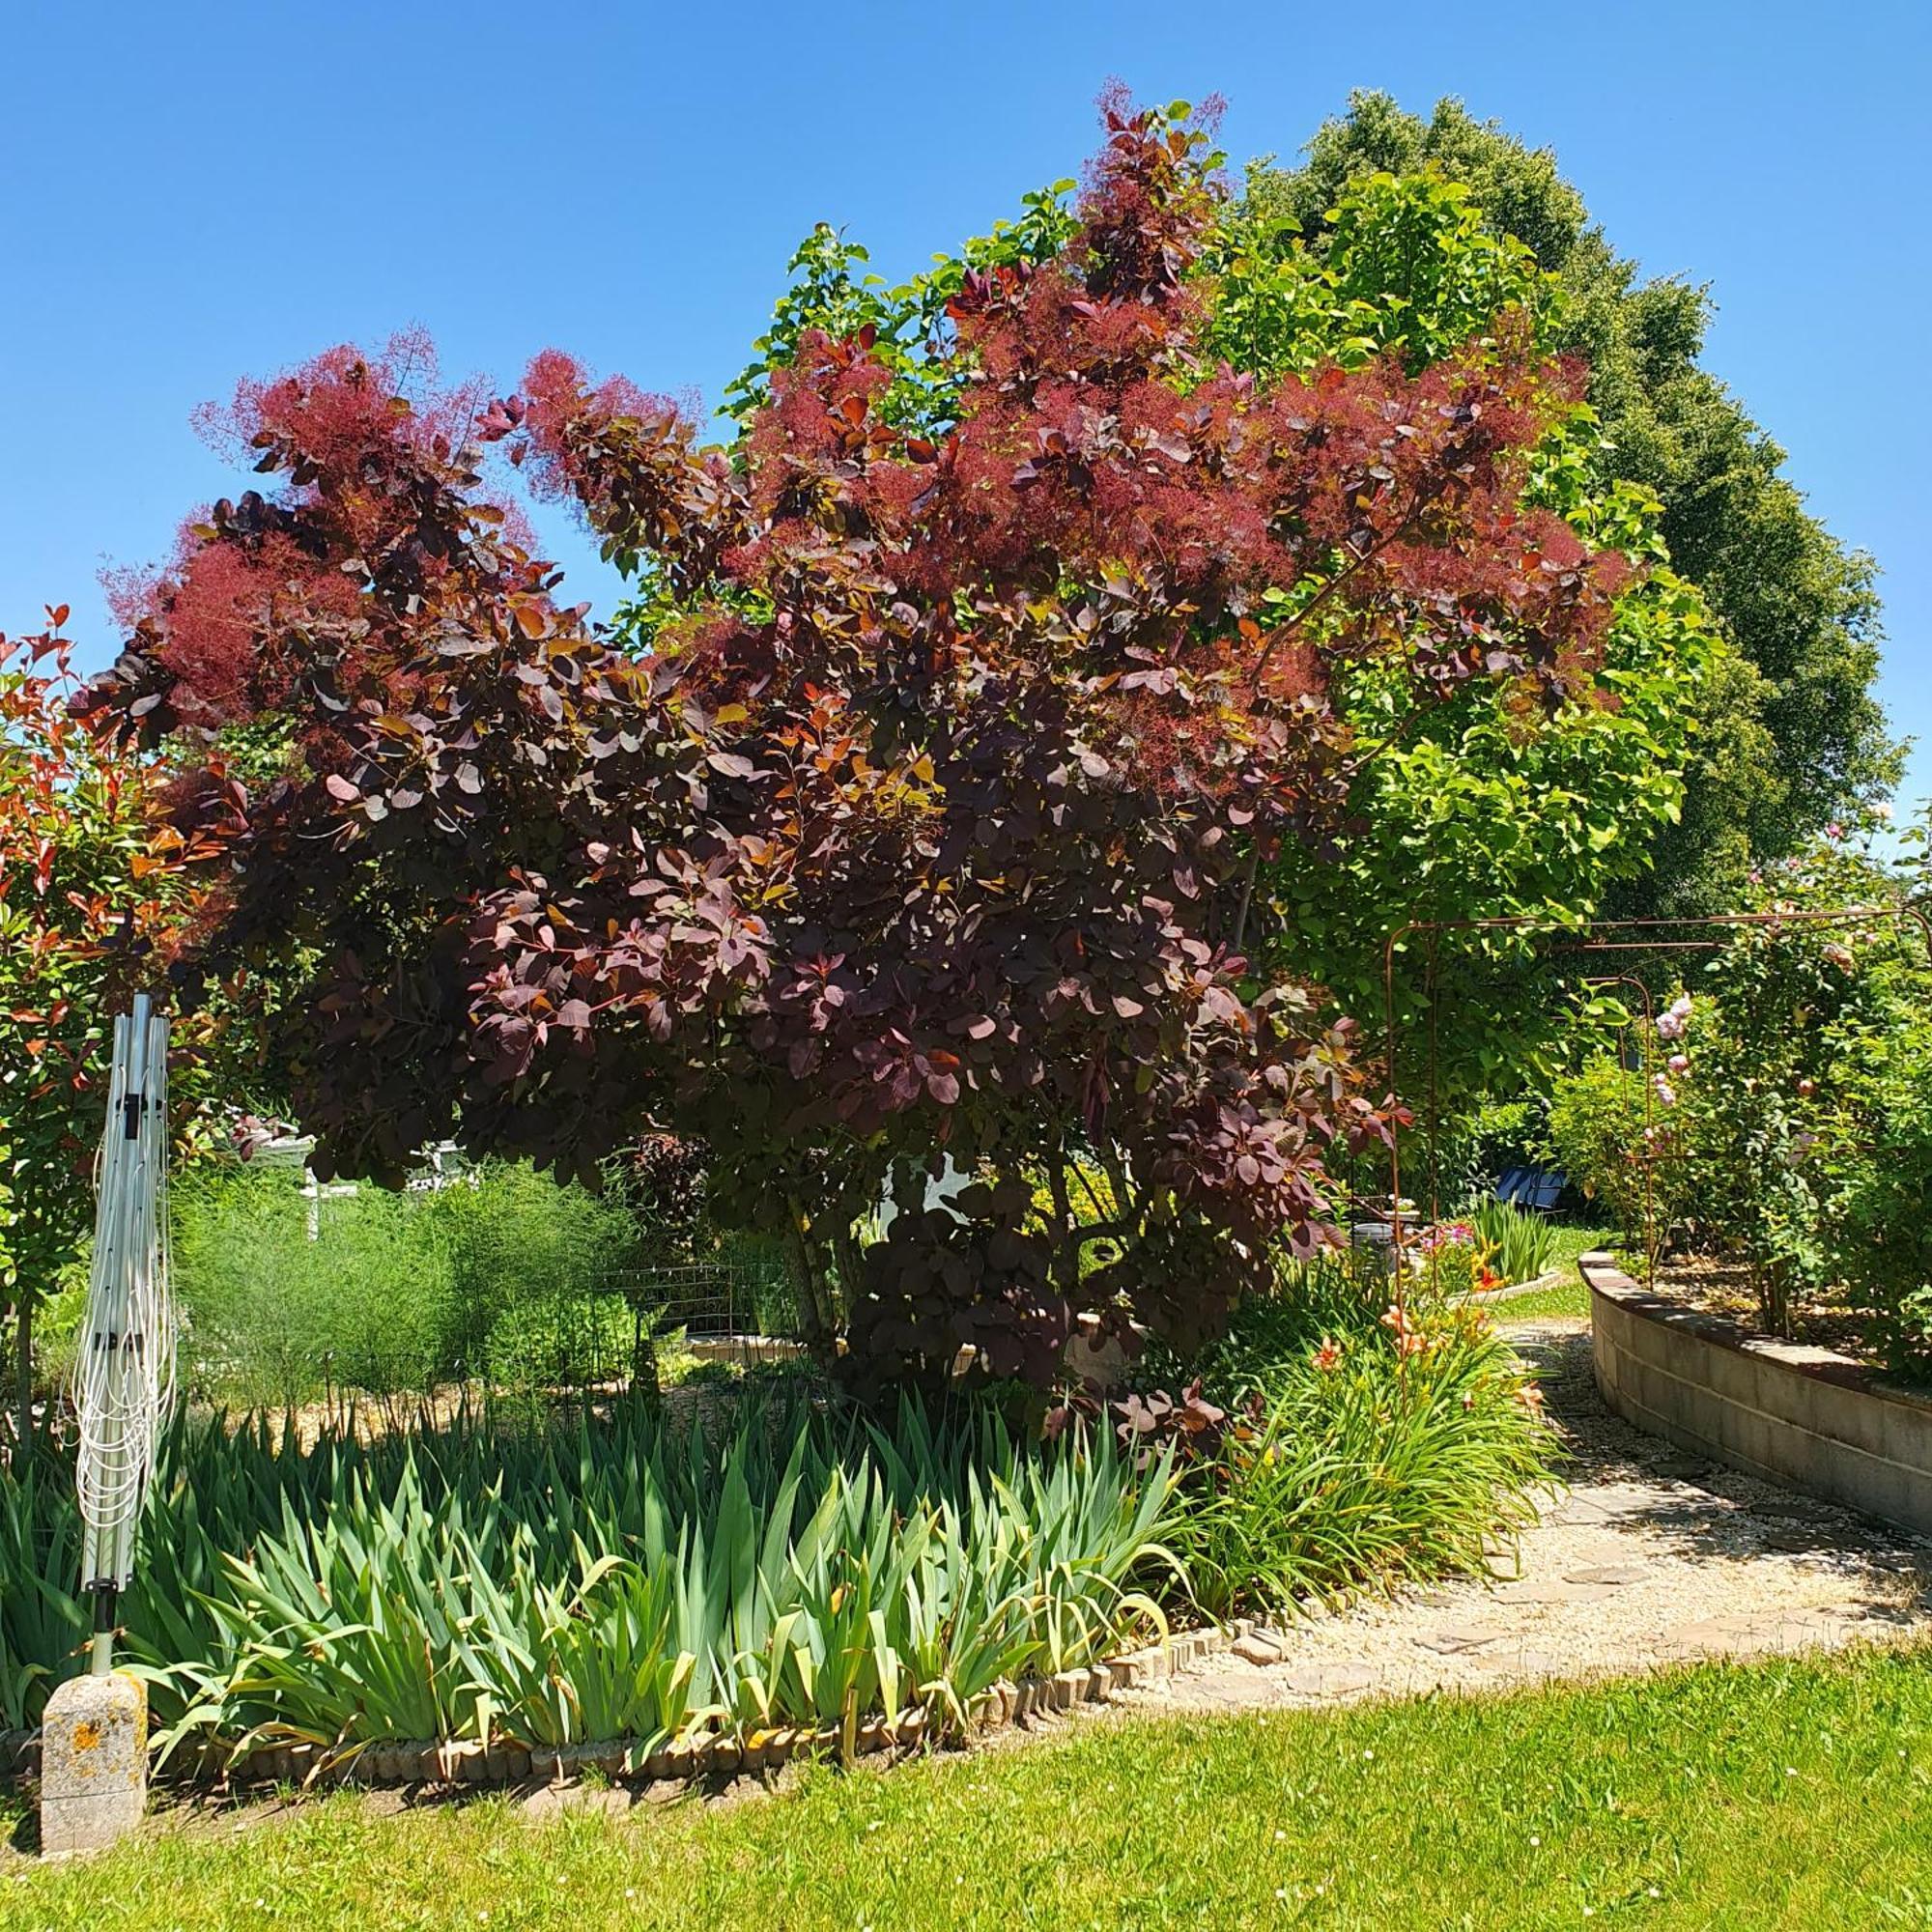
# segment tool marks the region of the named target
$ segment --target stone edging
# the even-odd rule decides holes
[[[1579,1268],[1591,1293],[1592,1350],[1597,1382],[1608,1407],[1638,1428],[1776,1483],[1794,1486],[1919,1533],[1932,1533],[1932,1401],[1890,1383],[1868,1365],[1833,1350],[1774,1340],[1729,1320],[1657,1295],[1616,1267],[1607,1252],[1580,1256]]]
[[[276,1783],[498,1787],[567,1782],[592,1773],[612,1779],[687,1782],[708,1777],[775,1770],[795,1758],[819,1757],[838,1761],[921,1747],[934,1734],[923,1709],[891,1723],[879,1717],[861,1720],[848,1736],[838,1728],[753,1731],[749,1738],[708,1736],[652,1748],[621,1740],[547,1748],[506,1741],[486,1747],[473,1742],[403,1741],[371,1745],[347,1761],[330,1764],[325,1751],[308,1745],[264,1747],[236,1759],[214,1748],[178,1761],[162,1776],[172,1782],[203,1783],[225,1777],[232,1784]],[[1249,1637],[1258,1626],[1248,1618],[1193,1632],[1087,1667],[1000,1684],[968,1704],[969,1734],[978,1738],[1034,1716],[1107,1701],[1118,1693],[1164,1680]],[[39,1731],[0,1732],[0,1777],[29,1776],[39,1768]]]
[[[1456,1298],[1460,1303],[1485,1308],[1550,1290],[1563,1285],[1567,1279],[1567,1270],[1561,1267],[1551,1267],[1527,1281],[1489,1291],[1473,1291]]]

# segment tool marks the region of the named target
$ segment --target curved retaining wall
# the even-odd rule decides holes
[[[1725,1320],[1684,1307],[1649,1293],[1600,1252],[1583,1255],[1578,1265],[1591,1292],[1593,1359],[1597,1383],[1608,1407],[1637,1427],[1733,1466],[1821,1495],[1918,1532],[1932,1534],[1932,1402],[1895,1387],[1863,1364],[1831,1350],[1769,1340]]]

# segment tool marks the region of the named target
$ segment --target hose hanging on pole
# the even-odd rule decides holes
[[[135,997],[132,1014],[115,1017],[106,1124],[97,1169],[98,1204],[91,1276],[72,1390],[79,1434],[77,1491],[84,1530],[80,1586],[96,1598],[92,1670],[102,1675],[109,1669],[117,1599],[131,1577],[136,1529],[153,1469],[156,1444],[174,1394],[174,1325],[170,1293],[167,1201],[167,1022],[144,993]]]

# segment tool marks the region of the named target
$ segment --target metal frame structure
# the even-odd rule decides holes
[[[1428,1121],[1431,1220],[1440,1218],[1435,1190],[1435,1142],[1439,1119],[1437,1093],[1437,966],[1440,936],[1446,932],[1497,930],[1543,931],[1558,941],[1552,952],[1644,954],[1716,952],[1735,930],[1753,926],[1835,925],[1909,921],[1918,929],[1928,964],[1932,966],[1932,914],[1924,904],[1909,900],[1893,905],[1858,905],[1839,909],[1746,912],[1690,917],[1585,921],[1570,924],[1536,916],[1405,923],[1390,932],[1383,946],[1384,1048],[1390,1092],[1400,1094],[1401,1026],[1398,1019],[1396,958],[1401,942],[1418,932],[1430,935],[1428,977]],[[1395,1290],[1403,1295],[1404,1207],[1400,1130],[1391,1134],[1388,1164],[1392,1243],[1398,1263]],[[1626,985],[1638,991],[1643,1016],[1640,1049],[1647,1056],[1656,1038],[1654,1002],[1648,984],[1633,971],[1585,975],[1578,983],[1585,986]],[[1653,1155],[1644,1158],[1644,1238],[1647,1286],[1654,1286],[1660,1243],[1654,1209]],[[1647,1065],[1641,1065],[1646,1128],[1653,1126],[1653,1088]],[[1665,935],[1689,930],[1708,936],[1680,938]],[[1597,937],[1631,932],[1635,937]]]
[[[174,1392],[174,1326],[168,1269],[166,1166],[168,1157],[167,1065],[168,1021],[143,993],[134,999],[132,1013],[115,1017],[105,1126],[97,1172],[98,1201],[93,1261],[73,1389],[79,1437],[76,1481],[84,1532],[80,1583],[94,1598],[92,1675],[105,1675],[110,1667],[118,1597],[131,1578],[136,1534],[153,1469],[156,1439]]]

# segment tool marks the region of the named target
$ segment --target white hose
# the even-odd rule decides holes
[[[156,1440],[174,1397],[174,1325],[170,1291],[167,1198],[167,1019],[151,1012],[149,997],[140,995],[133,1015],[116,1017],[106,1124],[97,1171],[99,1193],[93,1262],[81,1343],[73,1373],[73,1400],[79,1434],[77,1487],[85,1531],[81,1579],[84,1589],[124,1589],[131,1574],[135,1533],[152,1473]]]

